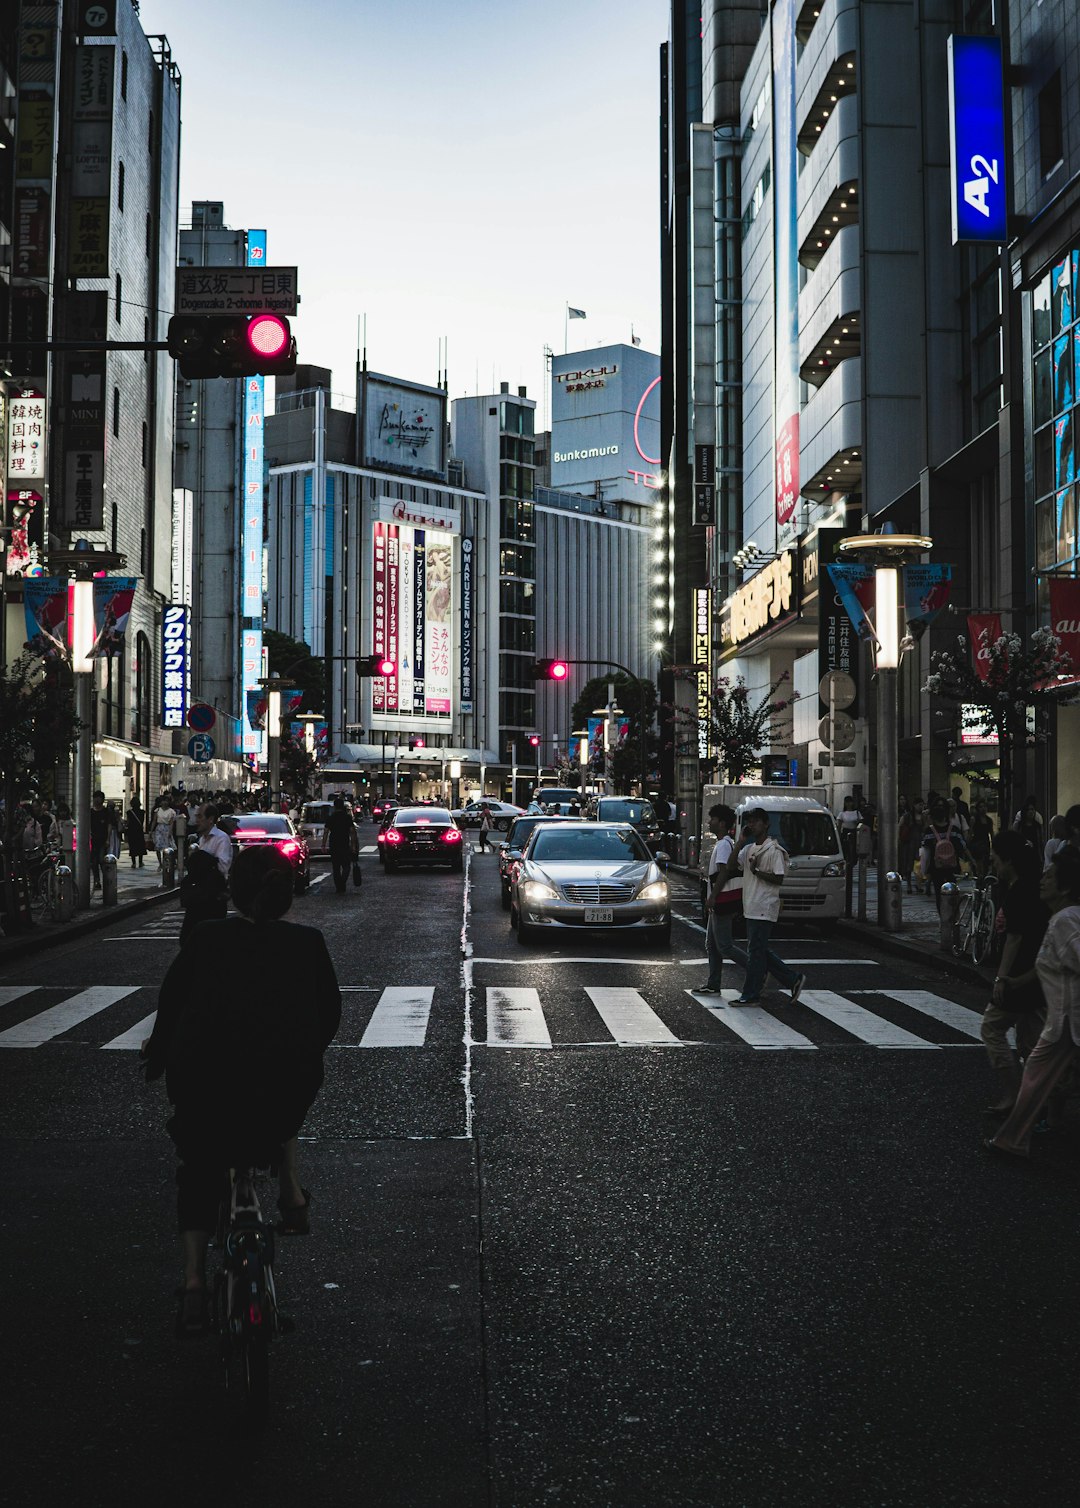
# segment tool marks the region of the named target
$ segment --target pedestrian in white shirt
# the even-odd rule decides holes
[[[737,865],[734,836],[736,813],[731,807],[719,803],[709,807],[708,826],[717,840],[709,859],[707,871],[708,894],[706,901],[707,912],[706,949],[709,971],[707,984],[698,993],[720,993],[722,989],[722,965],[726,955],[745,971],[748,964],[748,955],[733,939],[733,921],[741,912],[743,882]]]
[[[233,856],[232,844],[229,836],[216,825],[219,813],[217,808],[209,803],[204,803],[199,809],[196,818],[196,826],[200,835],[197,847],[211,854],[217,861],[222,877],[227,879]]]
[[[780,888],[787,873],[789,862],[787,851],[769,832],[769,814],[762,808],[754,808],[744,814],[738,861],[743,873],[743,912],[746,920],[748,962],[742,995],[736,1003],[742,1005],[759,1004],[767,974],[771,974],[780,985],[789,989],[791,1002],[796,1003],[805,982],[805,975],[795,971],[769,948],[769,938],[780,913]]]

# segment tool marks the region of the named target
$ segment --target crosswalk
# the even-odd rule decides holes
[[[929,990],[881,988],[844,991],[805,988],[795,1007],[783,996],[756,1006],[737,1006],[735,990],[712,995],[689,988],[646,993],[624,986],[556,988],[548,999],[533,987],[494,985],[469,989],[470,1046],[495,1050],[544,1051],[562,1047],[591,1047],[671,1049],[729,1047],[759,1051],[812,1051],[854,1043],[874,1050],[935,1051],[979,1044],[980,1015],[975,1011]],[[35,1049],[50,1045],[135,1052],[154,1026],[157,986],[98,985],[82,989],[19,984],[0,986],[0,1049]],[[387,987],[345,986],[342,1026],[333,1045],[336,1049],[412,1051],[462,1042],[462,991],[428,985]]]

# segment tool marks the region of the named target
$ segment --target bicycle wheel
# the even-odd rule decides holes
[[[982,896],[975,915],[971,939],[971,960],[977,965],[982,963],[991,955],[993,940],[994,908],[988,896]]]
[[[956,956],[963,957],[969,950],[971,939],[971,934],[973,910],[973,898],[970,894],[963,898],[957,917],[956,928],[954,935],[953,951]]]
[[[269,1317],[264,1314],[264,1318],[257,1322],[246,1316],[244,1320],[241,1341],[241,1363],[248,1417],[252,1423],[260,1424],[265,1421],[269,1407]]]

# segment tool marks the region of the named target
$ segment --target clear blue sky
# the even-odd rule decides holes
[[[570,349],[629,339],[632,322],[646,349],[659,349],[658,51],[667,34],[668,0],[316,0],[141,0],[143,30],[167,35],[182,79],[181,213],[195,199],[221,199],[230,226],[267,228],[269,261],[298,266],[302,306],[294,327],[303,360],[333,368],[335,390],[350,391],[359,317],[366,313],[368,361],[373,369],[434,383],[441,335],[448,338],[450,395],[489,390],[502,379],[541,400],[544,344],[563,350],[565,303],[584,309],[589,319],[569,324]]]

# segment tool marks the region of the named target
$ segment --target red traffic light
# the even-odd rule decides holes
[[[534,748],[539,746],[540,742],[540,736],[535,734],[534,734],[529,736],[528,742]]]
[[[285,320],[273,314],[263,313],[253,317],[247,327],[247,341],[253,352],[260,358],[272,359],[282,356],[288,348],[291,338],[290,327]]]
[[[535,662],[534,673],[534,679],[547,679],[559,682],[565,681],[569,675],[569,663],[554,659],[540,659]]]
[[[384,656],[382,657],[376,657],[376,672],[379,676],[386,677],[392,676],[395,671],[395,664],[393,660]]]

